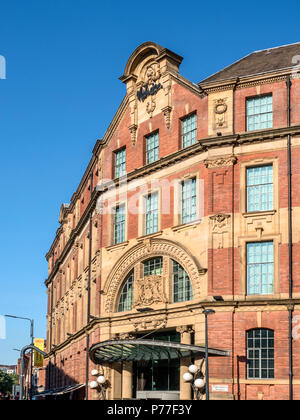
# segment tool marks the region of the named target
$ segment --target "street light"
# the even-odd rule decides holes
[[[203,360],[199,369],[195,364],[189,366],[188,371],[189,372],[184,373],[183,376],[183,380],[190,383],[195,395],[197,400],[200,400],[201,398],[200,396],[204,394],[203,389],[205,385],[204,376],[202,372]],[[202,393],[201,391],[202,388]]]
[[[108,385],[108,382],[104,375],[104,372],[100,373],[99,372],[99,371],[95,369],[91,371],[91,375],[95,377],[97,377],[97,379],[93,381],[91,381],[89,385],[91,389],[96,390],[98,391],[99,395],[102,394],[102,399],[105,400],[106,400],[106,389]]]
[[[29,318],[16,316],[14,315],[5,315],[5,317],[16,319],[26,320],[30,322],[30,331],[31,343],[33,346],[34,342],[34,320]],[[31,357],[30,376],[30,401],[32,398],[32,382],[33,364],[33,350],[31,353]]]
[[[208,329],[207,316],[215,313],[215,311],[211,309],[205,309],[201,312],[205,315],[205,359],[206,369],[205,367],[206,375],[206,400],[209,400],[209,371],[208,352]]]

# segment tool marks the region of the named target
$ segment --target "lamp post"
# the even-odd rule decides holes
[[[201,312],[205,315],[205,359],[206,369],[205,367],[206,375],[206,400],[209,400],[209,371],[208,352],[208,329],[207,316],[215,313],[215,311],[211,309],[205,309]]]
[[[16,316],[14,315],[5,315],[5,317],[16,319],[26,320],[30,322],[30,329],[31,345],[35,344],[34,343],[34,320],[29,318]],[[33,362],[33,350],[31,353],[31,357],[30,376],[30,401],[32,398],[32,380]]]

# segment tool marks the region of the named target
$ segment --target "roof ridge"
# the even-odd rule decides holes
[[[286,44],[274,47],[262,49],[263,50],[257,50],[252,53],[257,53],[265,51],[267,51],[275,49],[282,48],[295,45],[300,44],[300,41],[297,42],[288,44]]]

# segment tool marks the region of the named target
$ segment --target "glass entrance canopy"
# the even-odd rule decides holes
[[[189,345],[173,342],[156,340],[134,339],[128,339],[126,340],[109,340],[93,345],[90,350],[89,354],[92,361],[97,364],[126,361],[168,360],[184,358],[203,357],[205,356],[205,347],[201,346]],[[208,351],[209,356],[229,356],[231,352],[222,350],[209,348]]]

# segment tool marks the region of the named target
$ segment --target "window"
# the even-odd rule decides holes
[[[247,245],[247,291],[248,295],[259,295],[274,294],[274,255],[273,244],[272,240],[267,242],[249,243]]]
[[[116,152],[115,153],[115,178],[118,178],[126,174],[126,149],[124,148]]]
[[[255,130],[271,128],[273,127],[273,122],[272,99],[272,95],[266,95],[268,96],[263,96],[251,98],[247,99],[247,131],[251,131]]]
[[[181,196],[182,204],[182,218],[181,223],[183,224],[191,222],[195,220],[196,218],[196,178],[192,178],[194,179],[189,179],[183,182],[182,185],[182,192]]]
[[[145,224],[145,233],[146,235],[157,232],[158,230],[158,193],[156,192],[157,193],[149,194],[146,198],[146,205]]]
[[[118,312],[130,311],[132,309],[133,299],[133,291],[134,277],[134,273],[132,270],[131,272],[126,279],[120,295],[118,306]]]
[[[125,205],[122,205],[115,208],[114,221],[114,244],[118,244],[124,242],[125,240]]]
[[[195,113],[191,115],[183,119],[182,119],[181,123],[182,137],[182,148],[184,148],[196,143],[197,137],[197,114]]]
[[[193,299],[193,293],[191,283],[188,275],[181,265],[175,261],[173,261],[173,300],[174,302],[178,302],[189,301]]]
[[[161,275],[163,270],[163,261],[162,257],[156,257],[158,258],[153,258],[148,260],[143,263],[144,267],[144,276],[159,275]]]
[[[159,158],[159,133],[157,132],[146,138],[146,164],[148,164],[157,161]]]
[[[262,211],[273,210],[273,165],[266,166],[247,168],[246,172],[247,174],[247,211],[249,212]]]
[[[254,329],[247,332],[247,379],[274,379],[274,331],[267,329]]]

